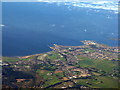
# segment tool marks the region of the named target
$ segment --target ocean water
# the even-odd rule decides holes
[[[14,2],[8,3],[10,2],[4,2],[3,5],[3,13],[2,11],[3,18],[2,23],[3,21],[3,31],[2,29],[3,35],[3,39],[2,43],[3,47],[3,56],[23,56],[32,54],[43,53],[52,50],[48,47],[54,45],[52,44],[66,45],[71,46],[75,46],[84,45],[79,41],[86,40],[93,40],[99,43],[105,44],[111,46],[117,46],[118,42],[114,40],[110,40],[113,38],[118,38],[118,18],[117,14],[110,10],[98,9],[91,8],[85,7],[76,7],[58,3],[34,2],[28,2],[30,3],[24,2]]]

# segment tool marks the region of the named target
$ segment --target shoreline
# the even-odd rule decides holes
[[[4,57],[19,57],[17,58],[24,57],[30,57],[40,55],[51,52],[52,50],[53,47],[49,46],[49,49],[50,47],[51,51],[48,51],[46,52],[33,54],[20,56],[1,56]],[[82,41],[79,41],[83,43],[83,45],[77,46],[67,46],[54,44],[52,45],[55,46],[56,45],[57,46],[70,47],[80,47],[86,45],[82,42],[87,41],[91,41],[96,43],[94,40],[86,40]],[[120,48],[118,44],[118,46],[111,46],[101,43],[97,43],[101,45],[102,45],[113,48],[118,48],[119,49]]]

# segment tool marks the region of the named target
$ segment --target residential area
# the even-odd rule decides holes
[[[52,51],[44,53],[34,55],[19,57],[3,57],[2,68],[3,66],[3,87],[10,87],[15,88],[13,87],[32,88],[59,88],[69,88],[73,87],[82,88],[92,88],[97,87],[101,88],[104,87],[108,88],[113,87],[111,88],[115,88],[119,87],[117,82],[119,74],[118,61],[119,61],[118,56],[120,52],[117,47],[111,47],[101,44],[99,44],[93,41],[89,41],[85,40],[86,41],[81,41],[85,44],[81,46],[65,46],[53,44],[55,45],[52,47],[49,47],[53,50]],[[111,82],[115,82],[114,84]]]

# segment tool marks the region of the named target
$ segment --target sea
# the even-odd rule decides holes
[[[118,46],[118,41],[112,39],[117,39],[118,37],[118,15],[117,11],[113,8],[109,10],[108,5],[114,5],[111,3],[107,4],[103,2],[104,4],[104,8],[97,3],[92,3],[92,4],[87,2],[75,3],[65,2],[67,3],[59,2],[3,2],[2,5],[2,27],[2,34],[3,32],[2,41],[2,48],[3,56],[23,56],[35,54],[48,52],[52,50],[48,47],[53,45],[54,44],[69,46],[77,46],[84,45],[79,41],[88,40],[92,40],[102,44],[105,44],[109,46]]]

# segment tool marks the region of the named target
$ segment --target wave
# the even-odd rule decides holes
[[[119,3],[117,0],[115,1],[110,0],[112,1],[110,1],[106,0],[108,1],[104,0],[100,1],[96,0],[37,0],[40,2],[55,3],[57,3],[57,5],[64,5],[78,7],[84,7],[98,9],[110,10],[116,13],[118,13],[118,9]]]

